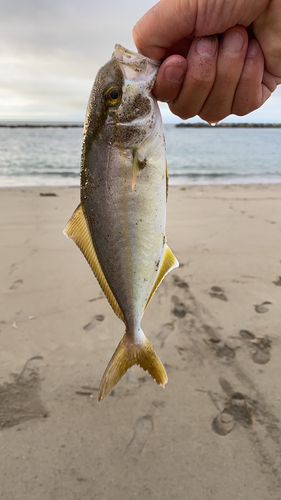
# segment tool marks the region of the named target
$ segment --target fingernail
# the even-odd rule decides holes
[[[195,49],[198,55],[203,56],[205,56],[214,57],[217,51],[217,47],[216,40],[214,37],[203,37],[205,38],[201,38],[196,42]]]
[[[239,32],[231,31],[225,35],[222,41],[222,48],[226,48],[232,51],[237,52],[241,51],[243,47],[244,43],[244,37]]]
[[[164,74],[166,79],[169,81],[174,82],[178,82],[182,79],[184,74],[184,70],[181,67],[177,66],[168,66],[165,70]]]
[[[250,40],[249,43],[247,52],[247,56],[251,57],[255,57],[259,53],[260,49],[258,42],[255,40]]]

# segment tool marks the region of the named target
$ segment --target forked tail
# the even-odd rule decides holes
[[[141,366],[146,372],[147,370],[153,379],[164,388],[168,380],[166,372],[160,360],[155,351],[145,336],[144,341],[142,345],[140,346],[129,343],[125,333],[114,353],[104,373],[100,384],[99,393],[99,401],[102,401],[111,390],[119,381],[129,368],[136,364]]]

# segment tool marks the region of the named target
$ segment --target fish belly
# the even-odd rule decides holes
[[[165,243],[166,195],[166,167],[165,152],[163,142],[150,137],[134,154],[138,154],[141,158],[145,158],[145,167],[138,173],[134,189],[132,189],[133,161],[133,152],[129,150],[122,150],[110,148],[104,165],[99,167],[95,165],[88,176],[89,188],[87,197],[84,202],[95,248],[102,268],[109,285],[124,314],[127,330],[139,330],[141,317],[156,279]]]

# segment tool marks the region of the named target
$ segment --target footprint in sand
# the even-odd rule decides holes
[[[233,430],[234,424],[234,420],[233,416],[224,410],[216,416],[212,423],[212,429],[218,434],[224,436],[226,435]]]
[[[270,224],[276,224],[276,221],[265,219],[264,220],[264,221]]]
[[[255,310],[257,313],[262,314],[268,312],[269,309],[268,309],[267,305],[271,305],[272,303],[268,301],[266,301],[258,305],[254,305]]]
[[[238,348],[234,348],[228,345],[221,340],[218,336],[212,335],[207,339],[203,339],[206,344],[210,347],[213,352],[217,357],[224,358],[229,362],[235,358],[236,354],[236,349]],[[205,328],[204,329],[209,336],[209,334]],[[207,326],[209,325],[205,325],[203,326]]]
[[[267,338],[261,337],[257,337],[251,332],[247,330],[239,330],[239,334],[242,339],[248,342],[250,346],[254,347],[254,350],[252,354],[252,360],[257,364],[265,364],[269,362],[271,357],[271,341]]]
[[[212,423],[212,428],[218,435],[226,435],[233,429],[235,422],[239,423],[242,427],[247,428],[251,427],[253,424],[253,419],[257,402],[242,393],[234,391],[231,385],[227,380],[220,377],[219,382],[222,388],[227,395],[227,398],[224,409],[216,416]]]
[[[202,327],[204,331],[208,336],[209,337],[208,340],[213,343],[217,343],[221,341],[221,337],[219,333],[211,326],[207,324],[202,324]]]
[[[271,357],[270,352],[268,351],[262,351],[259,349],[258,349],[253,353],[252,358],[252,359],[255,363],[260,364],[265,364],[269,362]]]
[[[144,447],[148,439],[154,428],[153,419],[151,415],[146,415],[136,420],[134,427],[134,434],[132,439],[127,446],[127,449],[132,453],[137,456],[141,454]]]
[[[236,352],[233,348],[222,342],[218,344],[215,344],[215,348],[216,354],[218,357],[223,357],[228,359],[232,359],[235,358],[236,354]]]
[[[156,336],[157,338],[161,340],[161,347],[163,347],[165,342],[165,341],[169,335],[174,329],[174,323],[167,323],[163,325],[162,324],[161,330]]]
[[[90,322],[86,324],[83,328],[85,331],[89,331],[93,329],[98,323],[104,320],[104,316],[102,315],[95,315],[91,320]]]
[[[253,418],[254,414],[253,407],[254,402],[250,398],[239,392],[235,392],[232,396],[227,402],[225,406],[225,410],[232,415],[235,421],[239,423],[242,427],[247,428],[253,425]]]
[[[235,358],[236,354],[236,350],[230,346],[218,339],[209,338],[208,340],[205,340],[206,343],[211,349],[217,357],[224,358],[228,361],[232,360]]]
[[[12,381],[4,383],[0,387],[0,398],[1,402],[0,415],[0,430],[18,425],[22,422],[28,421],[32,419],[37,419],[46,418],[48,414],[40,398],[41,379],[36,368],[36,363],[34,366],[34,361],[43,359],[42,356],[34,356],[27,360],[19,375],[12,374]]]
[[[226,358],[230,360],[236,357],[236,349],[230,346],[223,342],[220,335],[214,328],[207,324],[202,324],[202,328],[207,335],[209,339],[204,339],[205,343],[211,348],[215,355],[222,358]]]
[[[23,280],[19,279],[17,280],[15,280],[12,285],[11,285],[9,289],[12,290],[14,290],[20,287],[23,282]]]
[[[273,283],[277,286],[281,286],[281,277],[280,275],[276,281],[273,281]]]
[[[209,294],[211,297],[219,299],[223,301],[228,301],[228,299],[226,295],[224,290],[221,287],[217,286],[212,286],[210,291]]]
[[[253,342],[253,344],[255,348],[255,350],[252,356],[252,360],[256,363],[259,364],[264,364],[268,363],[271,357],[271,341],[266,337],[257,337]]]
[[[175,285],[186,290],[190,289],[188,284],[185,280],[180,278],[179,276],[175,275],[173,275],[173,279],[174,285]]]
[[[173,313],[176,317],[181,318],[185,317],[187,312],[187,309],[184,303],[183,304],[177,296],[173,296],[172,295],[171,300],[174,304],[174,306],[172,310],[172,315]]]
[[[255,339],[255,335],[251,332],[247,330],[240,330],[239,333],[240,337],[245,340],[251,340]]]
[[[212,423],[212,428],[217,434],[222,435],[226,435],[232,430],[234,426],[234,422],[239,423],[243,428],[247,428],[251,427],[253,423],[253,419],[254,411],[252,407],[253,403],[251,399],[239,392],[233,394],[231,398],[227,401],[224,410],[220,414],[216,416]]]

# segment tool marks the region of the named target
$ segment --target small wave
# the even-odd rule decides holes
[[[177,175],[176,177],[169,176],[169,185],[182,185],[219,184],[225,185],[226,184],[235,184],[239,185],[250,184],[281,184],[281,175],[277,176],[265,176],[261,175],[245,176],[232,176],[234,175],[224,176],[217,175],[209,176],[183,176]]]
[[[221,172],[223,173],[217,172],[187,172],[185,170],[176,172],[169,171],[169,178],[185,177],[188,178],[193,179],[208,178],[212,179],[221,178],[247,178],[259,176],[266,177],[280,177],[281,180],[281,174],[278,172],[263,172],[262,174],[259,172],[240,172],[236,173],[230,172]]]
[[[75,178],[79,178],[80,172],[66,171],[42,171],[36,170],[30,171],[24,170],[26,171],[14,171],[13,173],[9,173],[9,176],[5,173],[0,172],[0,179],[2,178],[11,177],[9,178],[16,177],[18,178],[30,176],[31,178],[34,177],[56,177],[69,178],[67,177]]]

